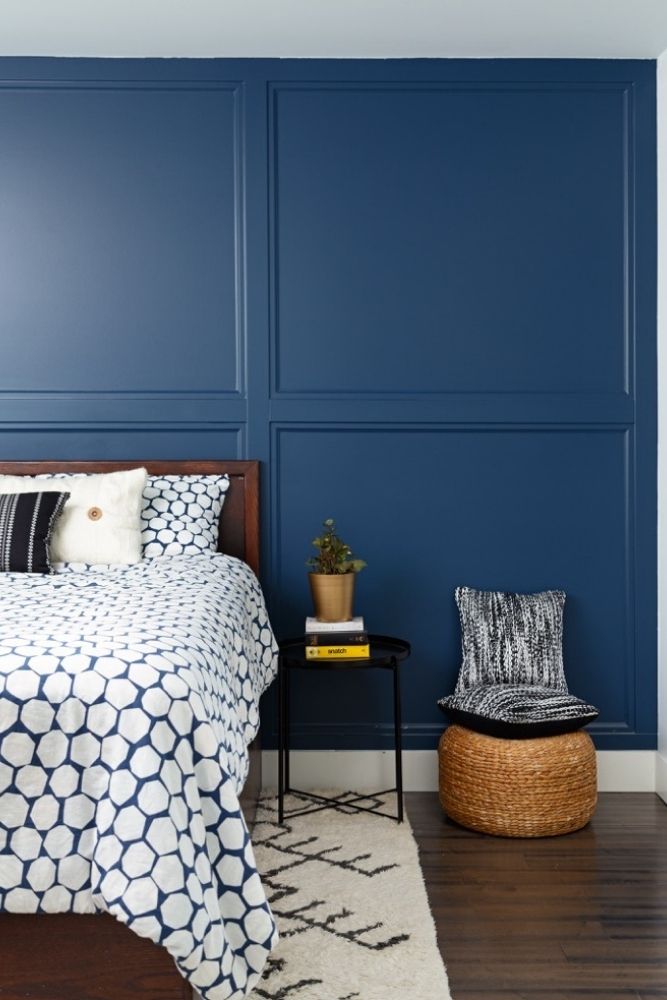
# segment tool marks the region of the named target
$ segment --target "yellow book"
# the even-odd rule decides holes
[[[370,644],[366,644],[344,645],[315,645],[317,646],[306,645],[306,659],[333,659],[370,658]]]

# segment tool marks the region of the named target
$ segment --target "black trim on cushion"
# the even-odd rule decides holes
[[[548,687],[532,685],[481,685],[440,700],[438,705],[450,720],[475,731],[500,738],[521,739],[558,735],[578,730],[598,717],[598,712],[595,707],[565,692],[556,691]]]
[[[49,542],[53,528],[70,494],[66,492],[49,492],[16,494],[0,494],[0,572],[50,573]]]
[[[550,720],[532,723],[513,723],[501,720],[488,719],[482,716],[456,709],[443,707],[442,709],[446,716],[454,723],[483,734],[498,738],[509,739],[527,739],[560,735],[576,731],[584,727],[596,717],[585,717],[566,720]]]

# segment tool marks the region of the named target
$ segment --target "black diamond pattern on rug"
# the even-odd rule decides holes
[[[345,804],[351,801],[382,810],[393,797],[347,791],[331,794],[335,800],[332,809],[278,823],[276,797],[260,800],[253,838],[258,867],[279,928],[280,942],[250,1000],[391,1000],[406,997],[405,988],[412,979],[410,972],[411,956],[430,943],[435,991],[424,993],[420,1000],[447,1000],[449,995],[419,868],[416,846],[408,823],[401,826],[373,813],[360,813]],[[289,796],[287,812],[297,811],[309,800],[298,792]],[[414,895],[422,905],[422,921],[415,927]]]

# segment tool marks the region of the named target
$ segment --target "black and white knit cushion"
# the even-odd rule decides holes
[[[69,496],[68,492],[36,492],[30,493],[0,495],[0,572],[50,573],[51,569],[49,558],[49,543],[52,531]]]
[[[556,691],[552,688],[535,685],[482,685],[439,700],[438,704],[451,721],[485,734],[502,738],[531,738],[561,734],[577,730],[594,720],[599,713],[595,707],[565,692]]]
[[[455,592],[461,622],[463,660],[456,688],[457,693],[481,685],[506,684],[538,685],[567,692],[562,655],[562,624],[565,593],[561,591],[548,591],[532,594],[480,591],[460,586]]]

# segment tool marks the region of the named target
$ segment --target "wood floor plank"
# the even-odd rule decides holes
[[[601,794],[595,818],[585,830],[563,837],[528,840],[510,840],[480,835],[457,826],[444,816],[435,793],[411,793],[406,796],[408,812],[420,850],[421,861],[441,949],[455,1000],[652,1000],[667,1000],[667,807],[653,794]]]
[[[463,990],[457,992],[455,1000],[572,1000],[572,993],[537,990],[520,991],[512,990]],[[615,990],[611,992],[606,989],[601,990],[589,990],[584,994],[580,994],[592,1000],[644,1000],[644,996],[648,1000],[649,994],[643,995],[632,989],[626,990]],[[667,997],[667,992],[652,993],[653,1000]]]
[[[552,990],[513,990],[493,989],[480,991],[476,990],[465,990],[456,992],[455,1000],[572,1000],[572,993]],[[607,988],[599,990],[592,989],[578,995],[594,1000],[644,1000],[644,995],[632,989],[616,989],[610,992]],[[667,997],[667,992],[653,992],[652,997],[656,1000]],[[647,1000],[650,994],[646,994]]]

